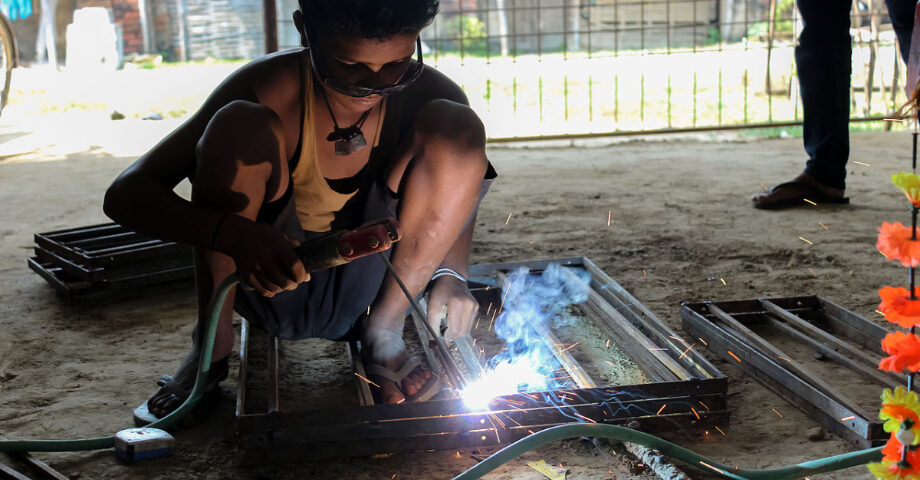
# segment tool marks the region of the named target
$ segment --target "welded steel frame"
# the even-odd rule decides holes
[[[267,412],[248,412],[246,390],[252,331],[245,321],[241,334],[241,370],[236,412],[238,446],[243,463],[331,458],[489,446],[508,443],[560,423],[584,421],[623,425],[648,431],[727,426],[729,418],[726,401],[727,380],[718,370],[649,311],[587,258],[576,257],[553,260],[476,265],[470,268],[471,284],[492,287],[472,290],[496,295],[500,287],[497,280],[503,273],[523,266],[539,272],[552,262],[585,269],[591,274],[591,297],[584,307],[591,319],[607,332],[618,331],[611,338],[653,381],[647,384],[603,386],[589,378],[573,358],[559,358],[567,370],[583,373],[576,389],[506,396],[493,401],[489,411],[469,411],[460,398],[454,398],[375,406],[367,383],[354,376],[361,406],[308,411],[286,411],[278,403],[278,344],[270,339],[268,351],[269,394]],[[421,317],[412,319],[430,362],[437,356],[429,349]],[[356,373],[365,377],[355,344],[346,345]],[[463,363],[476,358],[468,342],[457,344]],[[444,358],[437,357],[435,371],[442,376],[448,368],[440,368]],[[645,344],[653,344],[668,350],[643,350]],[[482,371],[478,361],[468,372]],[[462,378],[447,380],[451,383],[468,381]]]
[[[681,307],[683,329],[689,334],[703,340],[711,351],[743,371],[818,422],[825,428],[851,443],[856,448],[868,448],[883,444],[888,438],[876,413],[863,408],[838,389],[826,383],[822,378],[764,339],[748,327],[763,322],[785,337],[804,343],[847,370],[847,374],[858,375],[879,385],[879,389],[905,384],[905,376],[878,371],[877,366],[883,353],[879,342],[889,331],[831,301],[817,296],[718,302],[684,303]],[[854,344],[870,350],[871,354],[857,348]]]

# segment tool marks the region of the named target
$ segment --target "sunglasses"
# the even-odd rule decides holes
[[[352,97],[366,97],[372,95],[386,96],[400,92],[417,80],[424,68],[422,57],[422,49],[420,37],[416,40],[417,59],[404,62],[406,66],[403,71],[400,63],[382,67],[390,70],[386,73],[392,78],[399,74],[398,79],[383,87],[371,87],[353,83],[336,77],[316,59],[316,49],[309,40],[309,36],[303,32],[307,42],[306,46],[310,53],[310,59],[313,71],[316,76],[324,85],[341,94]]]

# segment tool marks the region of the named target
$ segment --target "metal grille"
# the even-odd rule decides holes
[[[794,0],[442,0],[440,13],[422,35],[426,60],[461,85],[486,125],[491,141],[564,138],[715,130],[799,124],[802,115],[793,52],[801,23]],[[906,71],[897,54],[896,41],[882,0],[855,0],[852,12],[853,63],[851,97],[851,120],[878,120],[904,100],[902,72]],[[280,32],[294,27],[282,25]]]

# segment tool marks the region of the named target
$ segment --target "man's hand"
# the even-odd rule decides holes
[[[479,309],[478,303],[471,293],[466,283],[449,275],[445,275],[436,279],[431,287],[428,304],[428,320],[434,331],[439,333],[442,319],[447,316],[448,328],[444,335],[445,340],[449,343],[464,335],[468,334]]]
[[[244,284],[263,296],[270,297],[283,291],[295,289],[299,284],[309,281],[310,277],[299,257],[294,253],[294,248],[299,246],[299,242],[272,226],[256,223],[232,214],[223,224],[217,238],[217,245],[226,247],[218,250],[229,255],[234,260],[238,273]]]

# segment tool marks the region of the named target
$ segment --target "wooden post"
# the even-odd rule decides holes
[[[275,0],[263,0],[263,23],[265,52],[266,54],[278,51],[277,20],[277,13]]]

